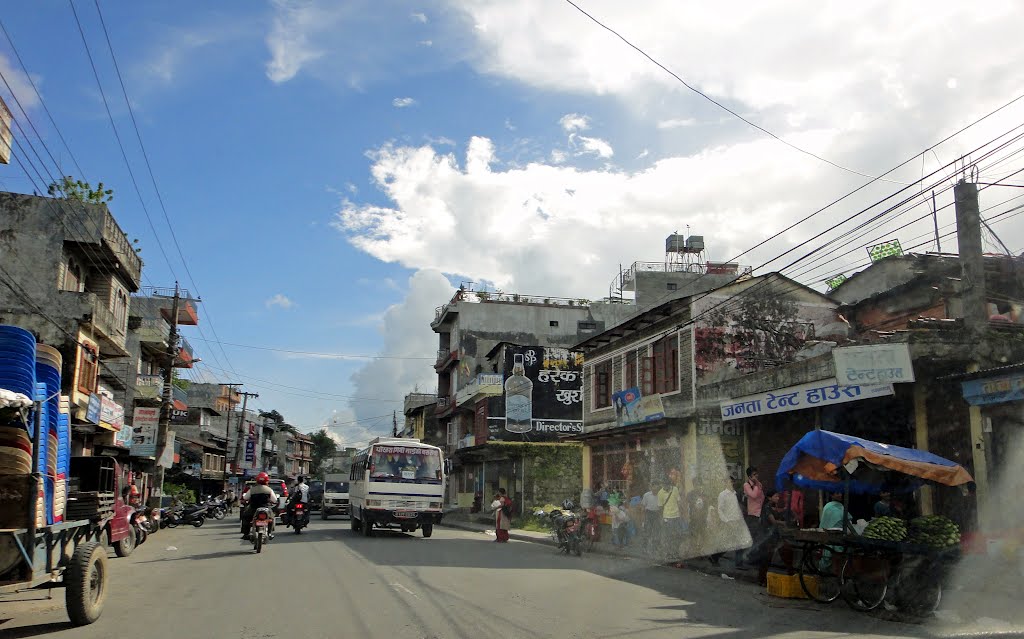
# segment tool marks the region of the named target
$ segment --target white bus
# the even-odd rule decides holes
[[[424,537],[431,537],[434,525],[442,520],[445,476],[446,468],[440,448],[422,443],[415,438],[376,438],[354,457],[350,473],[349,491],[350,503],[350,521],[352,530],[362,532],[364,536],[371,536],[373,527],[399,529],[404,532],[412,532],[420,527]]]

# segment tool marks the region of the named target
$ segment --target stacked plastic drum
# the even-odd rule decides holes
[[[37,397],[39,390],[36,377],[36,345],[34,335],[19,327],[0,325],[0,407],[0,475],[29,475],[32,467],[32,428],[34,415],[30,414],[26,424],[22,410]],[[45,525],[47,509],[43,491],[38,492],[36,526]],[[48,431],[39,441],[40,469],[44,468],[42,463],[46,454],[44,442],[48,440]]]
[[[38,345],[36,349],[36,372],[37,400],[41,401],[42,423],[41,446],[45,445],[45,452],[40,459],[39,469],[44,478],[44,487],[47,523],[52,524],[63,520],[66,491],[66,467],[62,476],[59,462],[62,457],[66,458],[69,452],[69,442],[63,446],[60,435],[61,391],[61,374],[62,358],[59,352],[51,346]],[[63,485],[58,491],[58,483]]]

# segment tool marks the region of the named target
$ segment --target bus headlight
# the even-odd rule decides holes
[[[438,509],[442,508],[442,502],[430,502],[428,506],[432,509]]]
[[[368,500],[370,499],[366,500],[366,505],[369,507],[380,507],[381,505],[381,501],[379,500]]]

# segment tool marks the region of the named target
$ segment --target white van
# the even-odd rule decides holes
[[[324,480],[324,489],[321,507],[321,518],[326,521],[330,515],[350,515],[349,482],[349,473],[343,474],[326,474]]]

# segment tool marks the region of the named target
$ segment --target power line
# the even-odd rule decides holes
[[[293,354],[306,355],[317,357],[347,360],[367,359],[372,360],[383,359],[381,360],[426,361],[435,361],[435,357],[411,356],[368,355],[358,354],[348,354],[285,349],[281,348],[243,344],[228,342],[215,342],[227,346]],[[213,342],[213,340],[200,339],[197,341]]]
[[[894,180],[885,179],[881,176],[875,176],[846,167],[789,142],[763,126],[759,125],[692,85],[611,27],[604,23],[582,8],[572,0],[566,0],[566,2],[597,25],[609,32],[674,78],[689,90],[750,126],[764,133],[779,142],[799,152],[839,169],[864,177],[899,184],[903,184]]]
[[[300,391],[306,391],[314,395],[322,395],[328,397],[353,400],[401,403],[405,400],[403,400],[363,397],[339,394],[298,387],[291,386],[268,380],[259,378],[249,375],[240,375],[241,378],[249,379],[258,382],[262,382],[271,386]],[[205,367],[220,371],[223,373],[230,373],[230,371],[209,365],[204,363]]]
[[[177,237],[160,190],[147,152],[142,139],[141,135],[119,66],[109,33],[100,7],[99,0],[94,0],[95,6],[116,73],[121,87],[132,125],[160,207],[175,247],[190,283],[197,296],[201,297],[201,293],[190,270]],[[204,307],[203,312],[210,325],[211,331],[228,366],[233,374],[238,375],[221,343],[212,319],[208,311]],[[200,327],[199,331],[202,336],[203,332]]]

